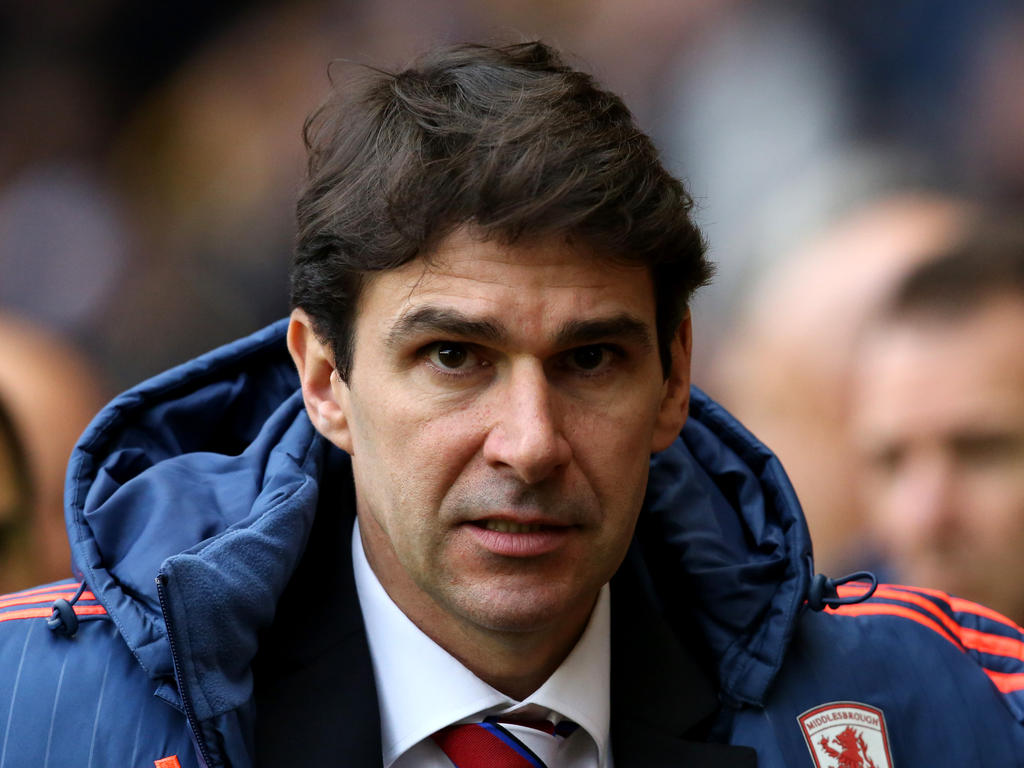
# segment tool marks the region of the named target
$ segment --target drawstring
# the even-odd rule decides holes
[[[873,595],[878,585],[877,577],[870,571],[859,571],[837,579],[831,579],[820,573],[815,575],[809,588],[807,598],[808,606],[815,611],[821,611],[827,606],[833,608],[843,605],[855,604],[866,600]],[[47,621],[48,628],[55,633],[73,637],[77,631],[80,621],[74,610],[73,606],[80,598],[86,587],[84,580],[70,601],[62,599],[54,600],[51,617]],[[845,597],[838,597],[838,587],[847,583],[861,580],[870,580],[870,587],[862,594]]]
[[[80,598],[86,587],[84,579],[70,601],[63,599],[58,599],[53,602],[51,616],[47,621],[48,628],[55,633],[73,637],[77,631],[79,619],[74,610],[73,606]]]
[[[855,604],[866,600],[873,595],[878,585],[877,579],[873,573],[868,571],[861,571],[833,580],[820,573],[815,575],[808,591],[807,600],[808,606],[815,611],[821,611],[827,606],[833,608],[843,605]],[[870,588],[862,594],[845,597],[839,597],[837,588],[846,583],[861,580],[870,580]]]

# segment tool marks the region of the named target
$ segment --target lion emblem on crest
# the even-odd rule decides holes
[[[887,730],[883,713],[880,709],[860,702],[841,701],[820,705],[806,711],[797,718],[816,768],[893,768]]]
[[[831,757],[838,760],[837,764],[832,768],[879,768],[869,755],[867,746],[862,733],[858,732],[852,726],[848,726],[831,740],[840,748],[838,750],[831,746],[827,737],[821,737],[820,744],[823,751]]]

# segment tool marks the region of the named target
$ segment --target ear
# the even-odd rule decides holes
[[[300,379],[304,402],[308,416],[316,429],[335,445],[352,454],[352,442],[347,416],[349,400],[348,386],[340,377],[335,368],[332,351],[317,336],[313,330],[312,321],[302,309],[296,308],[291,313],[287,336],[287,345]]]
[[[692,331],[690,314],[688,310],[670,345],[671,361],[669,373],[664,385],[663,397],[655,424],[651,449],[652,453],[665,449],[677,438],[688,416],[690,397],[690,365],[692,349]]]

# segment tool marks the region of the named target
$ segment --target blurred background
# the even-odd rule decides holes
[[[444,41],[546,39],[623,97],[693,196],[719,272],[695,304],[695,381],[725,402],[781,455],[807,505],[821,565],[844,568],[862,533],[849,455],[840,439],[855,338],[873,302],[880,300],[897,273],[958,232],[979,207],[1017,208],[1024,200],[1024,7],[1020,0],[489,0],[178,0],[174,3],[121,0],[6,0],[0,14],[0,312],[65,346],[51,374],[33,374],[31,389],[45,378],[105,396],[285,315],[294,200],[303,166],[300,126],[329,89],[328,62],[339,58],[395,69],[430,44]],[[31,467],[41,455],[66,457],[70,444],[38,449],[19,424],[32,418],[8,403],[13,434],[23,433],[16,453]],[[27,371],[24,354],[0,337],[0,369]],[[62,420],[80,430],[82,416]],[[98,395],[77,409],[89,413]]]

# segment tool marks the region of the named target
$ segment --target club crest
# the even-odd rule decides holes
[[[854,702],[831,702],[808,710],[797,717],[816,768],[893,768],[886,725],[882,711],[866,704]]]

